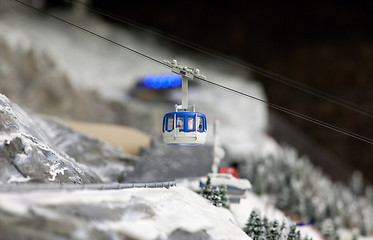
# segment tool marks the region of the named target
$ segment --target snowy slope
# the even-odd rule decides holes
[[[251,212],[253,210],[259,211],[263,217],[265,216],[271,221],[277,220],[280,224],[283,220],[286,222],[288,228],[295,223],[290,220],[285,214],[274,206],[272,204],[269,199],[266,198],[266,196],[259,196],[252,192],[247,192],[244,198],[240,202],[239,204],[231,204],[230,210],[232,213],[238,226],[242,227],[243,229],[248,220]],[[310,237],[314,240],[323,240],[324,238],[316,228],[312,226],[306,225],[304,226],[298,226],[297,229],[301,232],[301,238]]]
[[[57,118],[45,116],[34,117],[34,120],[47,136],[50,143],[76,160],[78,163],[83,164],[88,167],[98,175],[103,182],[109,183],[121,181],[123,173],[130,171],[136,159],[136,157],[125,154],[120,149],[109,144],[94,137],[86,135],[76,131],[69,127]]]
[[[41,238],[47,236],[64,239],[110,239],[221,239],[231,240],[242,239],[250,239],[243,231],[234,224],[234,220],[230,212],[224,209],[215,207],[208,203],[205,199],[193,192],[182,187],[176,187],[169,189],[131,189],[116,191],[90,191],[52,192],[10,193],[2,193],[0,197],[0,209],[12,217],[4,218],[0,217],[0,225],[6,226],[12,223],[7,219],[23,219],[22,223],[18,224],[17,228],[4,229],[1,235],[6,237],[12,236],[18,239],[25,239],[29,236]],[[36,219],[45,222],[50,222],[42,229],[35,231],[32,224]],[[59,231],[52,231],[59,227]],[[68,224],[65,219],[69,219]],[[32,230],[27,233],[27,229]]]
[[[0,183],[19,182],[40,182],[44,183],[48,182],[65,183],[98,183],[102,182],[98,176],[85,166],[76,162],[74,159],[50,145],[45,133],[23,110],[13,103],[5,96],[0,93]]]

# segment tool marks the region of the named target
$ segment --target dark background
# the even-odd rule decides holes
[[[107,12],[118,17],[137,22],[171,35],[254,65],[353,103],[373,116],[373,1],[277,1],[225,1],[221,2],[189,1],[147,1],[92,0],[90,7]],[[369,138],[373,138],[372,117],[363,115],[301,91],[259,74],[254,74],[254,78],[263,84],[270,102],[318,119]],[[373,149],[372,145],[303,120],[283,113],[278,113],[335,154],[354,168],[362,171],[367,181],[373,184]],[[69,7],[69,1],[47,1],[47,7],[53,7],[57,4]],[[276,135],[276,129],[271,133],[281,141],[281,136]],[[116,24],[121,24],[117,21],[106,18]]]

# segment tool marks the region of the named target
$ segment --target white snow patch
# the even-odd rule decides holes
[[[356,239],[361,240],[373,240],[373,236],[369,236],[363,237],[361,236]],[[346,240],[342,238],[341,238],[341,240]]]
[[[50,172],[49,172],[51,176],[50,178],[49,176],[49,180],[51,181],[55,181],[55,180],[57,176],[57,174],[61,174],[64,175],[66,169],[67,170],[69,169],[66,167],[61,168],[60,166],[61,164],[62,163],[58,162],[53,164],[48,164],[48,165],[50,168]]]
[[[5,197],[4,195],[6,194],[1,193],[0,196],[0,208],[8,212],[13,213],[17,215],[26,215],[28,212],[28,207],[26,202],[24,201],[28,199],[23,199],[18,196],[9,196]]]
[[[11,175],[11,176],[7,181],[7,183],[24,183],[29,181],[30,179],[30,177],[29,176],[25,177],[21,175]]]
[[[107,221],[100,223],[94,223],[95,227],[105,230],[119,231],[128,236],[138,239],[156,239],[161,236],[166,236],[176,230],[184,230],[188,232],[193,233],[204,230],[214,239],[250,239],[235,223],[233,216],[227,209],[218,208],[211,205],[208,201],[197,194],[183,187],[176,187],[169,189],[133,189],[102,191],[95,190],[77,191],[64,191],[17,193],[3,193],[0,198],[0,208],[20,214],[24,215],[28,214],[28,209],[33,208],[45,216],[56,217],[50,211],[55,206],[59,206],[65,204],[86,204],[97,205],[101,204],[107,205],[126,207],[131,200],[131,204],[138,203],[150,208],[155,213],[154,216],[146,217],[139,211],[134,211],[124,212],[124,216],[118,221]],[[48,211],[43,211],[39,209],[44,207],[48,207]],[[84,232],[80,231],[79,235],[83,236]],[[130,217],[125,216],[130,213]],[[134,216],[136,213],[141,215]]]
[[[137,239],[150,240],[157,239],[160,234],[159,230],[154,226],[153,221],[149,220],[140,220],[142,221],[137,221],[131,222],[133,221],[117,222],[111,222],[99,223],[95,224],[96,227],[101,230],[106,231],[112,230],[120,232],[124,234],[132,239]]]
[[[316,228],[312,226],[298,226],[297,229],[298,230],[300,231],[302,239],[303,238],[308,237],[308,238],[312,238],[312,240],[324,240],[324,238]],[[341,240],[343,239],[342,237]]]
[[[272,220],[277,220],[281,223],[284,219],[289,222],[283,212],[274,207],[269,201],[262,197],[257,196],[254,192],[247,192],[244,198],[242,198],[239,204],[231,204],[230,209],[234,216],[238,226],[243,228],[247,222],[249,218],[251,211],[255,209],[260,210],[261,216],[266,216],[269,220],[274,221]]]

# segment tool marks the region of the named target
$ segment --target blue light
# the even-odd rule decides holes
[[[170,86],[172,87],[176,87],[182,84],[182,76],[177,74],[170,74],[172,79]]]
[[[155,75],[153,78],[152,87],[155,89],[157,89],[161,87],[161,84],[162,80],[161,75]]]
[[[148,75],[144,78],[144,83],[147,87],[151,87],[151,83],[152,79],[151,81],[151,77],[152,76]]]
[[[161,87],[164,88],[168,88],[170,85],[171,81],[169,76],[168,75],[168,74],[164,75],[163,74],[161,81]]]
[[[163,88],[176,87],[182,84],[182,79],[181,75],[175,74],[158,74],[156,75],[148,75],[144,78],[144,82],[145,86],[156,89]]]

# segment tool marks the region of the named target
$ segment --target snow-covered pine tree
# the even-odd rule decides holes
[[[202,191],[202,196],[207,199],[207,200],[212,201],[213,195],[213,188],[211,184],[211,179],[209,175],[207,178],[207,179],[206,183]]]
[[[323,221],[321,225],[321,232],[326,238],[330,239],[334,239],[334,227],[333,220],[329,218]]]
[[[291,183],[288,187],[289,191],[289,195],[287,207],[285,207],[291,211],[291,212],[299,214],[299,210],[300,198],[299,196],[300,194],[297,190],[295,186],[297,184],[295,180],[293,181],[291,181]]]
[[[353,194],[354,192],[355,196],[358,196],[362,195],[364,189],[364,185],[363,176],[361,172],[359,171],[354,171],[351,177],[350,182],[350,188]]]
[[[227,196],[227,187],[225,185],[221,185],[220,188],[220,199],[222,207],[227,208],[229,208],[230,205],[229,200]]]
[[[301,240],[301,235],[299,230],[297,231],[296,232],[296,240]]]
[[[262,224],[260,228],[259,229],[259,235],[257,239],[260,240],[266,240],[267,238],[265,227],[262,221]]]
[[[277,220],[274,220],[270,225],[270,230],[267,238],[270,240],[275,240],[279,239],[280,234],[279,229],[279,225]]]
[[[257,212],[259,213],[255,216],[253,230],[254,235],[253,240],[259,240],[259,238],[262,238],[265,233],[265,230],[262,221],[260,212]]]
[[[218,207],[222,207],[221,201],[220,188],[218,187],[214,188],[213,189],[213,194],[212,203],[213,205]]]
[[[296,240],[296,226],[294,225],[293,224],[290,228],[290,230],[288,234],[287,240]]]
[[[284,231],[282,230],[286,229],[286,223],[284,218],[280,227],[280,231]]]
[[[244,230],[245,233],[252,238],[254,237],[254,234],[253,233],[255,220],[258,214],[256,209],[255,209],[251,211],[250,216],[243,230]]]
[[[283,229],[281,230],[280,230],[279,234],[280,232],[280,234],[278,239],[281,240],[286,240],[287,239],[286,230],[287,229]]]
[[[265,232],[266,236],[269,236],[270,232],[270,223],[267,217],[265,216],[264,216],[262,221],[263,223],[264,229],[265,227]]]
[[[304,220],[308,223],[313,223],[320,231],[322,223],[325,219],[330,218],[334,220],[336,228],[359,229],[360,233],[369,235],[373,234],[373,186],[364,190],[362,182],[361,175],[355,173],[350,182],[350,188],[345,185],[334,183],[317,168],[313,166],[307,158],[303,157],[299,157],[295,149],[285,146],[279,148],[276,153],[264,157],[252,155],[247,158],[240,167],[240,176],[249,178],[254,190],[258,193],[264,192],[274,198],[277,207],[292,214],[296,213]],[[323,199],[323,201],[315,201],[315,199]],[[263,176],[265,176],[265,180],[263,182]],[[283,186],[289,186],[287,189]]]

